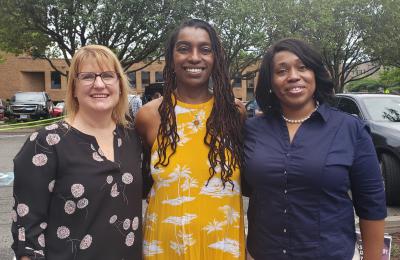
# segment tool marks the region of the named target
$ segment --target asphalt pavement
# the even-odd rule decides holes
[[[30,134],[30,131],[18,131],[20,132],[5,133],[0,131],[0,260],[13,260],[13,254],[10,247],[12,242],[10,229],[11,221],[11,217],[10,213],[12,205],[12,178],[13,164],[12,160],[20,149],[23,144]],[[388,207],[388,217],[385,222],[385,232],[391,234],[391,233],[400,232],[400,207]],[[244,198],[244,206],[246,212],[247,210],[248,202],[247,198]]]

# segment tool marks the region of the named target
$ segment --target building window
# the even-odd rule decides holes
[[[60,72],[56,71],[52,71],[51,74],[51,89],[61,89],[61,76]]]
[[[241,86],[241,75],[238,73],[234,76],[233,81],[233,87],[237,87],[240,88]]]
[[[150,72],[146,71],[142,71],[141,74],[142,82],[142,86],[145,87],[149,85],[150,83]]]
[[[131,89],[132,88],[136,88],[136,72],[128,72],[127,74]]]
[[[248,102],[249,101],[253,99],[254,99],[254,78],[251,78],[247,80],[247,95],[246,93],[247,97]]]
[[[159,71],[156,71],[155,74],[155,78],[156,82],[162,82],[164,81],[163,77],[163,73]]]

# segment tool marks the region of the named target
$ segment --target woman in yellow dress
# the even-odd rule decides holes
[[[213,28],[204,21],[193,19],[182,24],[171,36],[166,48],[164,75],[165,85],[164,96],[148,103],[138,112],[136,119],[137,130],[149,147],[150,172],[154,182],[149,195],[149,205],[147,211],[144,230],[144,259],[245,259],[244,239],[245,241],[240,182],[240,170],[242,159],[242,144],[241,129],[244,112],[243,104],[235,99],[229,81],[225,54],[218,36]]]

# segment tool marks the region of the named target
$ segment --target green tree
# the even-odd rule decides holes
[[[23,21],[20,14],[16,14],[10,15],[9,10],[5,7],[12,3],[12,0],[1,0],[0,17],[0,50],[7,52],[18,54],[26,53],[29,54],[44,52],[47,46],[51,45],[50,44],[49,38],[37,30],[29,29],[27,25]]]
[[[379,79],[382,84],[389,90],[400,89],[400,68],[394,67],[390,68],[385,69],[382,73],[380,73]]]
[[[247,1],[239,0],[219,0],[211,1],[205,0],[198,3],[200,16],[213,23],[219,32],[228,55],[231,76],[242,74],[245,68],[260,59],[266,48],[276,41],[286,37],[294,37],[303,39],[316,47],[322,55],[325,63],[334,81],[336,92],[343,92],[344,84],[365,78],[379,70],[380,64],[380,59],[367,53],[368,48],[363,41],[368,36],[369,30],[375,24],[377,12],[375,5],[371,4],[371,0],[275,0],[263,1],[251,0]],[[363,64],[369,64],[368,69],[361,70],[360,74],[353,73]]]
[[[262,55],[264,50],[270,43],[269,35],[267,31],[268,5],[267,1],[253,0],[205,0],[203,1],[198,1],[196,7],[197,11],[195,15],[213,24],[220,36],[226,52],[231,78],[244,76],[242,72],[249,66],[256,63]]]
[[[381,89],[390,93],[400,91],[400,68],[394,67],[385,67],[379,74],[379,78],[365,78],[361,80],[357,81],[353,81],[346,85],[346,90],[352,92],[366,91],[371,92],[376,92]]]
[[[379,79],[375,79],[369,78],[368,77],[357,81],[353,81],[349,83],[345,86],[346,91],[351,92],[377,92],[380,88],[384,89],[385,86],[383,85]]]
[[[367,55],[363,41],[365,34],[365,28],[373,15],[374,9],[368,4],[369,0],[305,0],[301,1],[295,0],[284,0],[279,9],[285,8],[291,12],[293,18],[288,19],[287,13],[276,17],[276,25],[278,28],[279,35],[286,37],[296,37],[301,38],[309,42],[319,50],[323,57],[325,63],[334,81],[336,92],[342,92],[345,84],[349,82],[367,77],[380,69],[376,59]],[[369,69],[354,77],[352,73],[356,68],[363,64],[374,64]]]
[[[370,55],[380,60],[383,65],[400,67],[400,5],[398,0],[375,0],[370,4],[374,6],[375,15],[369,18],[372,20],[367,24],[373,25],[366,27],[367,32],[364,38],[364,41],[367,46],[367,50]]]
[[[104,45],[115,51],[124,68],[128,69],[132,64],[139,62],[149,57],[153,57],[153,61],[162,55],[161,47],[172,28],[191,12],[193,5],[191,1],[185,0],[169,0],[159,1],[137,0],[2,0],[2,19],[7,20],[7,26],[3,27],[0,41],[5,49],[16,53],[26,51],[26,47],[22,38],[12,39],[12,31],[19,30],[26,33],[31,45],[35,48],[32,54],[37,57],[46,59],[51,63],[50,59],[56,56],[64,58],[67,64],[70,65],[70,59],[79,48],[88,44],[99,44]]]

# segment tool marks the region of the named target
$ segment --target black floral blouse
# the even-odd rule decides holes
[[[33,259],[64,260],[104,259],[109,260],[131,260],[142,259],[142,203],[141,144],[133,129],[125,129],[119,126],[114,130],[114,162],[108,160],[103,154],[94,137],[83,133],[62,121],[32,134],[14,159],[14,197],[15,201],[12,213],[12,230],[14,241],[12,247],[17,257],[27,255]]]

